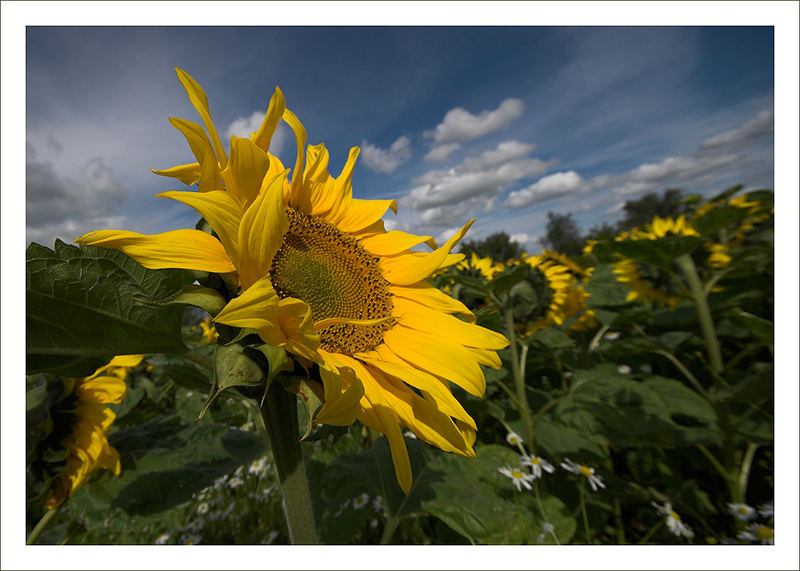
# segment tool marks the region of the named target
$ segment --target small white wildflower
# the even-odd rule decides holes
[[[770,501],[759,506],[758,509],[759,514],[764,518],[772,520],[774,516],[774,502]]]
[[[260,475],[265,473],[267,464],[266,457],[261,458],[253,461],[248,469],[248,473],[252,475]]]
[[[243,474],[244,470],[244,466],[241,466],[237,467],[233,474],[234,477],[241,477]]]
[[[367,493],[363,493],[352,500],[353,508],[357,510],[361,509],[363,507],[368,503],[369,499],[369,495]]]
[[[522,471],[521,468],[504,467],[497,469],[500,473],[510,478],[516,487],[517,491],[521,491],[523,485],[528,490],[533,489],[529,482],[535,480],[535,476]]]
[[[167,532],[163,532],[154,540],[154,544],[158,544],[162,545],[166,544],[169,540],[171,535]]]
[[[408,431],[405,431],[404,436],[411,439],[417,439],[416,435],[412,432],[410,430],[406,430]]]
[[[678,537],[685,537],[688,539],[694,538],[694,533],[690,526],[681,520],[680,516],[674,511],[671,503],[669,502],[660,505],[654,502],[650,502],[660,515],[665,516],[665,523],[672,534]]]
[[[512,431],[507,434],[506,439],[509,444],[515,446],[522,444],[522,439],[517,433]]]
[[[214,481],[213,487],[217,490],[219,490],[223,488],[226,484],[228,479],[228,475],[223,475],[222,477],[218,478]]]
[[[621,336],[620,332],[612,331],[610,331],[606,333],[604,337],[608,340],[612,341],[616,340]]]
[[[551,464],[542,458],[534,455],[522,455],[522,464],[531,468],[532,474],[535,478],[540,478],[543,474],[543,470],[549,473],[553,473],[555,469]]]
[[[188,525],[184,526],[184,530],[194,532],[201,530],[204,526],[204,521],[200,518],[193,519]]]
[[[564,371],[563,376],[563,377],[568,379],[572,377],[573,375],[572,371]]]
[[[272,544],[279,534],[279,532],[272,530],[274,531],[270,531],[268,535],[261,541],[261,544],[263,544],[267,545]]]
[[[757,513],[755,509],[747,504],[735,503],[728,503],[728,510],[731,515],[742,521],[750,521],[756,518]]]
[[[244,482],[239,476],[235,476],[229,480],[227,484],[230,488],[234,489],[238,487],[244,483]]]
[[[626,375],[631,373],[632,371],[631,367],[625,364],[622,364],[617,366],[617,372],[621,374],[625,374]]]
[[[567,458],[560,464],[562,468],[573,473],[582,475],[586,477],[593,491],[597,491],[600,488],[605,488],[605,485],[600,477],[596,475],[594,469],[587,466],[578,464]]]
[[[643,364],[639,367],[640,371],[644,373],[649,374],[653,372],[651,365],[647,364]]]
[[[555,536],[555,528],[552,524],[548,522],[544,522],[541,527],[541,532],[538,537],[538,542],[544,541],[547,535],[551,534]]]
[[[192,391],[188,391],[185,396],[188,398],[191,398],[193,396],[193,392]]]
[[[739,540],[757,542],[770,545],[774,544],[774,529],[769,526],[753,522],[748,525],[745,530],[741,531],[737,536]]]
[[[388,507],[384,498],[380,494],[373,499],[373,509],[377,512],[385,514]]]
[[[196,512],[204,516],[209,510],[211,508],[207,502],[203,502],[198,505]]]

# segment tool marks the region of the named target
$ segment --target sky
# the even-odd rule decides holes
[[[188,207],[153,195],[185,186],[149,171],[194,161],[184,137],[167,122],[169,116],[201,122],[176,77],[175,66],[185,70],[201,84],[208,95],[212,117],[224,142],[233,134],[244,137],[259,126],[276,85],[285,93],[287,104],[307,127],[309,145],[324,142],[331,155],[330,170],[338,175],[352,146],[361,148],[352,184],[357,198],[397,198],[400,213],[386,215],[387,227],[446,239],[471,218],[477,219],[467,238],[479,239],[502,229],[531,252],[540,249],[549,211],[571,213],[582,229],[621,217],[624,201],[669,188],[710,195],[740,182],[750,189],[773,188],[774,59],[773,27],[143,27],[31,27],[26,32],[26,239],[50,245],[57,236],[67,242],[92,229],[115,228],[151,233],[193,226],[198,215]],[[288,167],[294,164],[295,144],[289,128],[283,123],[272,149]]]

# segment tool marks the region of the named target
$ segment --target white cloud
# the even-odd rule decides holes
[[[449,157],[451,153],[460,148],[459,143],[448,143],[434,146],[424,157],[424,161],[444,161]]]
[[[229,141],[231,136],[235,136],[245,138],[249,138],[252,133],[257,132],[263,122],[265,116],[265,112],[259,110],[246,117],[240,117],[234,120],[229,126],[225,132],[225,138]],[[273,155],[278,156],[290,134],[290,128],[282,122],[280,122],[270,142],[270,151]],[[224,144],[227,148],[227,143]]]
[[[569,171],[556,173],[543,177],[535,183],[526,188],[511,192],[504,205],[511,208],[520,208],[574,191],[578,190],[584,182],[580,175],[574,171]]]
[[[402,136],[395,140],[388,149],[382,149],[365,140],[361,143],[361,152],[360,156],[364,165],[372,171],[382,173],[390,173],[397,169],[400,165],[407,161],[411,158],[410,139],[408,136]]]
[[[627,201],[620,201],[604,211],[604,213],[609,214],[615,214],[620,212],[624,209],[626,202]]]
[[[773,133],[774,113],[770,110],[764,110],[754,118],[744,124],[740,127],[727,131],[711,137],[703,141],[700,148],[704,150],[712,149],[716,149],[720,147],[733,147],[738,145],[747,144],[763,136]]]
[[[453,228],[448,228],[441,232],[436,236],[434,237],[437,244],[441,245],[445,243],[457,233],[460,229],[460,227],[451,227]]]
[[[536,239],[532,236],[525,232],[519,233],[514,233],[510,235],[510,241],[518,243],[524,247],[528,245],[528,243]]]
[[[520,99],[508,98],[495,110],[485,110],[476,115],[460,107],[454,108],[447,112],[442,122],[432,131],[426,131],[425,135],[433,140],[435,144],[462,142],[479,137],[506,127],[513,121],[522,115],[525,106]]]

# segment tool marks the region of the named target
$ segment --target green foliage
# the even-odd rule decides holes
[[[500,231],[492,234],[483,239],[475,241],[469,240],[462,242],[459,251],[469,257],[473,253],[482,258],[489,256],[496,261],[504,261],[509,259],[518,258],[522,252],[522,248],[518,243],[511,241],[510,236],[505,232]]]
[[[29,374],[54,370],[63,375],[85,376],[115,355],[154,352],[181,352],[184,348],[180,335],[182,309],[175,307],[158,307],[139,300],[157,300],[173,293],[189,280],[187,272],[170,270],[147,270],[123,254],[114,250],[83,246],[79,248],[56,241],[55,252],[37,244],[29,244],[26,254],[26,330],[27,369]]]
[[[583,248],[584,242],[579,226],[572,218],[572,213],[563,214],[551,212],[547,213],[548,220],[546,228],[546,232],[543,242],[544,247],[573,257],[581,254]]]

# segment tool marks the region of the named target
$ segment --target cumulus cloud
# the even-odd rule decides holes
[[[424,156],[424,160],[429,162],[436,161],[444,161],[456,150],[460,148],[459,143],[450,143],[439,145],[434,147]]]
[[[581,176],[573,170],[556,173],[543,177],[533,184],[525,188],[511,192],[509,196],[505,202],[505,206],[512,208],[520,208],[572,192],[578,190],[584,182]]]
[[[125,198],[125,191],[115,180],[112,172],[99,157],[91,160],[82,169],[82,180],[63,179],[58,176],[50,162],[38,161],[31,158],[26,162],[26,240],[51,245],[56,236],[71,242],[74,238],[96,226],[104,226],[120,219],[115,216]]]
[[[402,136],[392,143],[388,149],[382,149],[365,140],[361,144],[361,152],[360,157],[363,165],[375,172],[382,173],[390,173],[397,169],[400,165],[406,162],[411,158],[410,139],[408,136]]]
[[[231,136],[235,136],[245,138],[249,138],[253,132],[257,132],[263,122],[265,115],[265,111],[254,111],[250,116],[237,118],[230,124],[225,133],[225,137],[229,140]],[[278,156],[290,134],[289,129],[282,121],[278,126],[270,142],[270,151],[273,155]]]
[[[520,118],[525,107],[521,99],[509,98],[502,102],[497,109],[486,110],[474,115],[462,107],[457,107],[447,112],[442,120],[433,131],[426,131],[426,136],[433,138],[434,144],[449,143],[459,143],[487,135],[506,127],[513,121]]]

